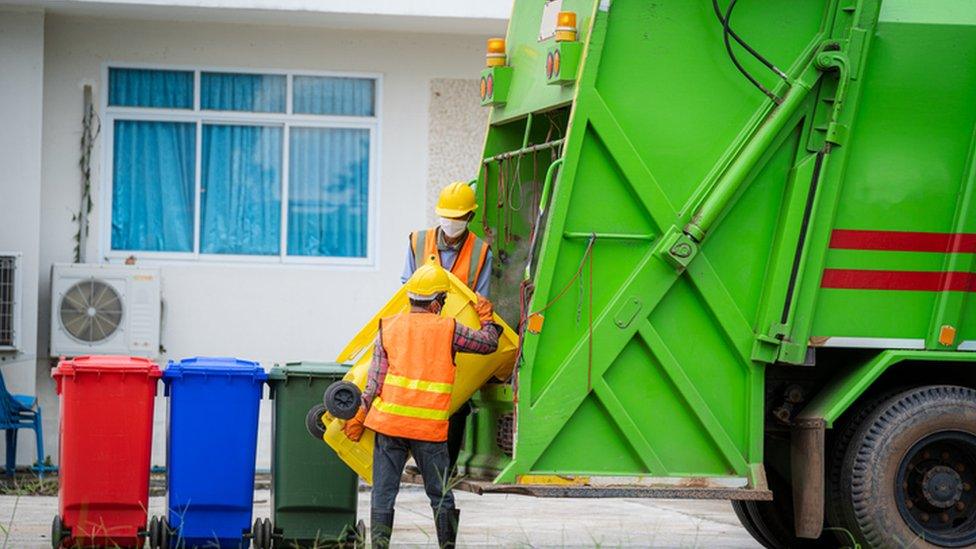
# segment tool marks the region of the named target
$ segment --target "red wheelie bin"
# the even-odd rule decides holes
[[[161,372],[157,365],[148,359],[122,356],[84,356],[71,359],[63,359],[52,373],[60,399],[60,474],[59,509],[52,526],[52,545],[56,547],[89,546],[112,547],[136,547],[142,545],[146,530],[154,400]]]

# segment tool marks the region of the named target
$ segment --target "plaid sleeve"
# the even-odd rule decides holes
[[[372,401],[379,392],[382,387],[389,366],[387,354],[382,344],[381,335],[377,334],[374,345],[372,361],[368,371],[366,387],[362,395],[362,400],[364,405],[367,410],[371,407]]]
[[[459,323],[455,323],[455,330],[453,342],[454,351],[481,354],[491,354],[497,349],[499,337],[502,330],[501,326],[492,322],[484,322],[479,330],[475,330],[467,327]]]

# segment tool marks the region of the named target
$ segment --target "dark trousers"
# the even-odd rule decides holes
[[[451,472],[454,473],[456,466],[460,451],[463,444],[467,418],[472,411],[472,407],[469,402],[465,402],[449,419],[448,439],[447,441]]]
[[[446,442],[435,443],[388,436],[376,432],[373,461],[373,486],[371,500],[371,508],[373,512],[393,512],[402,474],[409,454],[413,455],[422,476],[426,493],[430,501],[435,516],[445,511],[452,511],[456,508],[454,498],[448,483],[451,476],[448,450]]]

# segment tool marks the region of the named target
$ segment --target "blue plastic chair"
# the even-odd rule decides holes
[[[37,463],[35,468],[42,477],[44,471],[48,469],[44,464],[45,456],[44,452],[42,426],[42,413],[36,397],[27,395],[15,395],[10,393],[5,384],[2,373],[0,373],[0,430],[5,430],[6,452],[6,472],[8,476],[13,476],[15,472],[17,440],[18,429],[31,429],[35,432],[37,448]]]

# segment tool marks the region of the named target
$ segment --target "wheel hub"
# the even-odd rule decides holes
[[[945,547],[957,547],[970,546],[976,542],[976,436],[954,430],[932,434],[918,442],[910,449],[901,462],[897,479],[896,499],[899,512],[914,532],[927,541]]]
[[[954,506],[961,498],[963,490],[963,482],[961,476],[953,469],[944,465],[939,465],[933,467],[926,472],[922,480],[922,491],[927,502],[936,507],[944,509]]]

